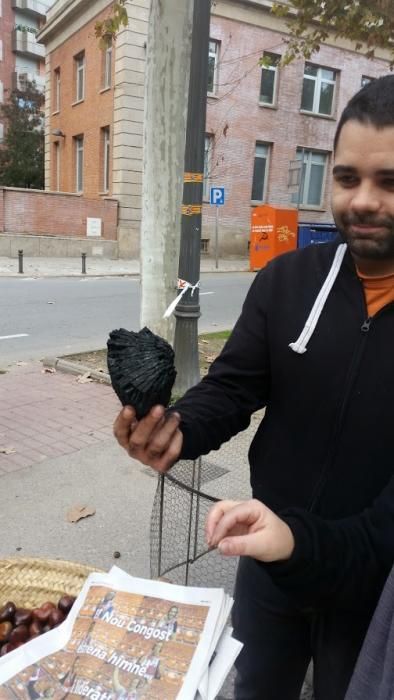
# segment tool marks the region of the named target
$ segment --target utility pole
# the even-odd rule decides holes
[[[198,282],[200,278],[200,266],[204,157],[208,69],[210,14],[211,0],[195,0],[194,4],[187,126],[186,131],[185,164],[179,266],[179,278],[190,285],[178,304],[175,311],[176,324],[174,345],[177,374],[175,393],[182,394],[200,379],[198,351],[198,321],[200,314]]]

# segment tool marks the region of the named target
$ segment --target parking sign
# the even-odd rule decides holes
[[[219,206],[224,205],[225,201],[225,194],[224,187],[211,187],[210,190],[210,204],[212,205]]]

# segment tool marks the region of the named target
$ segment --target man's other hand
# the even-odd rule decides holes
[[[264,562],[271,562],[289,559],[294,549],[294,538],[291,530],[288,525],[262,503],[255,499],[245,501],[219,501],[209,512],[206,523],[206,537],[208,545],[213,547],[217,546],[222,554],[230,556],[249,556]]]
[[[163,406],[154,406],[146,416],[138,422],[135,412],[132,406],[125,406],[117,417],[114,424],[114,434],[120,445],[127,451],[130,456],[151,467],[161,473],[165,473],[177,460],[181,451],[183,436],[179,428],[180,418],[179,414],[175,412],[170,412],[166,414]]]

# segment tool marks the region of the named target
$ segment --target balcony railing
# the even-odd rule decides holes
[[[44,18],[49,8],[48,5],[40,0],[11,0],[11,4],[12,8],[26,12],[37,17]]]
[[[45,47],[41,44],[37,43],[35,39],[35,35],[31,32],[14,29],[12,33],[12,48],[14,52],[23,54],[35,58],[45,59]]]
[[[34,82],[38,91],[44,92],[45,88],[45,75],[34,72],[29,71],[29,69],[18,68],[18,70],[13,73],[13,78],[12,85],[13,89],[17,90],[22,91],[26,90],[28,84]]]

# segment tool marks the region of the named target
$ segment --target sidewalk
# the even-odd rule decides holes
[[[151,510],[157,482],[155,475],[129,458],[119,446],[112,435],[112,425],[120,405],[111,387],[94,382],[78,383],[77,377],[61,373],[44,373],[40,362],[14,367],[0,378],[0,557],[26,556],[67,559],[106,569],[115,563],[136,576],[149,577],[149,535]],[[96,514],[76,523],[67,522],[67,512],[76,505],[87,505],[96,509]],[[121,557],[115,560],[113,552],[120,552]]]
[[[23,275],[18,272],[18,258],[12,258],[0,257],[0,277],[47,277],[82,276],[82,258],[59,258],[23,257]],[[116,276],[131,275],[138,276],[140,272],[140,260],[117,260],[86,257],[86,276]],[[201,257],[201,272],[226,272],[249,271],[249,260],[245,258],[234,258],[222,259],[218,261],[218,269],[216,265],[215,260],[211,258]]]

